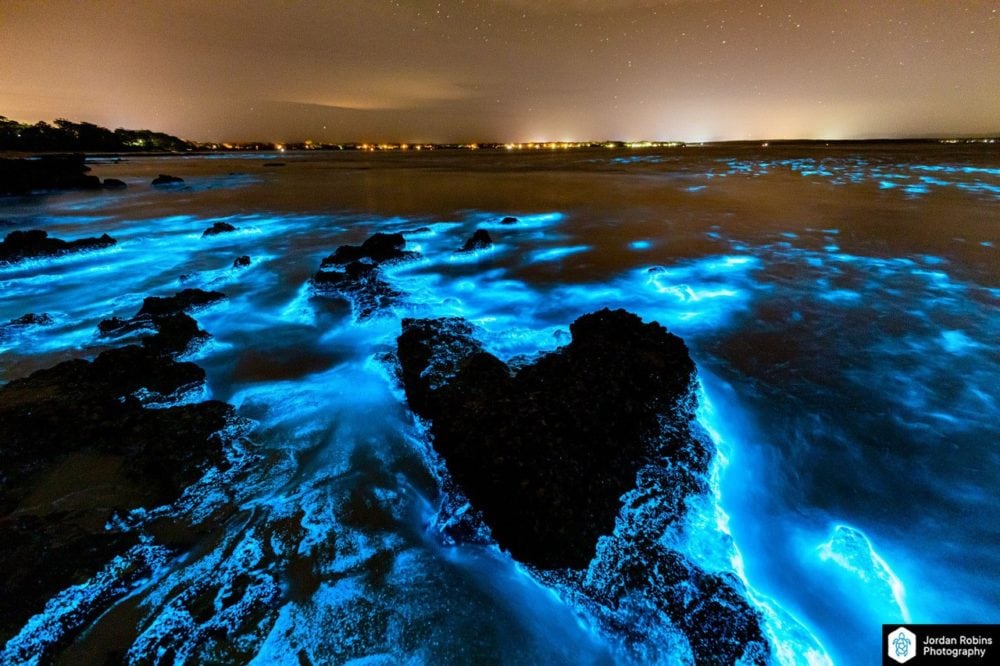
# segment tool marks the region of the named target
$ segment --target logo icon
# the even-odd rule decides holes
[[[906,662],[915,657],[917,652],[917,638],[915,634],[902,626],[889,632],[887,643],[887,655],[896,662],[901,664]]]

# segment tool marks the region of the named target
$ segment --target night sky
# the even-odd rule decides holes
[[[192,140],[351,141],[709,140],[767,138],[845,138],[1000,134],[1000,2],[980,0],[817,0],[813,1],[607,0],[390,1],[383,0],[212,2],[76,2],[1,0],[0,11],[0,115],[27,122],[63,117],[109,126],[163,130]]]

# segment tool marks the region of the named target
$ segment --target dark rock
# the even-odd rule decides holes
[[[6,574],[0,584],[0,640],[6,641],[56,593],[90,579],[114,559],[140,543],[137,533],[118,528],[112,518],[141,507],[150,508],[173,502],[210,467],[226,467],[221,435],[235,418],[231,406],[215,401],[169,406],[205,383],[205,372],[194,363],[177,361],[174,355],[188,348],[196,338],[208,337],[184,311],[222,299],[221,293],[186,290],[171,297],[145,299],[142,311],[130,320],[112,319],[100,323],[101,334],[155,330],[138,344],[101,352],[93,361],[71,360],[0,387],[0,537],[6,545],[0,552],[0,564]],[[128,581],[145,574],[147,563],[138,554],[121,573],[118,587],[78,608],[65,624],[75,631],[94,619],[128,589]]]
[[[204,231],[202,237],[218,235],[224,233],[233,232],[238,229],[234,226],[225,222],[216,222],[209,228]]]
[[[418,257],[420,253],[402,250],[406,242],[401,233],[391,234],[376,233],[359,246],[343,245],[322,261],[320,271],[315,274],[312,284],[320,291],[333,291],[348,297],[352,302],[357,318],[363,319],[371,316],[378,310],[387,306],[401,294],[394,289],[382,278],[380,264],[394,263]]]
[[[200,289],[188,288],[168,297],[160,297],[152,296],[144,299],[142,306],[137,315],[147,314],[152,316],[189,312],[207,306],[225,299],[225,294],[215,291],[204,291]]]
[[[442,455],[451,478],[491,530],[494,539],[515,558],[541,569],[539,576],[560,576],[564,586],[631,645],[658,644],[665,624],[685,633],[696,663],[768,663],[770,649],[761,629],[761,616],[747,601],[743,584],[733,575],[708,574],[681,554],[661,544],[660,537],[685,516],[687,497],[707,494],[709,466],[713,452],[710,441],[693,435],[695,367],[683,342],[656,323],[644,323],[630,312],[604,310],[578,318],[570,327],[572,339],[568,345],[516,370],[485,351],[468,322],[458,318],[405,320],[396,348],[408,403],[415,413],[429,420],[433,447]],[[479,537],[473,524],[461,524],[450,535]]]
[[[500,222],[500,224],[505,225],[511,225],[515,224],[519,222],[518,218],[509,216],[503,218]]]
[[[209,467],[226,465],[220,435],[235,416],[232,407],[215,401],[153,409],[142,404],[150,396],[171,400],[204,383],[205,374],[196,364],[178,362],[157,346],[169,347],[169,336],[156,342],[141,345],[103,351],[94,361],[71,360],[0,387],[0,517],[0,535],[5,545],[0,554],[4,575],[0,585],[0,640],[6,641],[57,592],[88,580],[118,555],[138,543],[138,535],[115,528],[112,518],[140,507],[152,508],[173,501]],[[160,322],[167,329],[175,324]]]
[[[208,339],[208,334],[199,328],[196,321],[184,312],[153,316],[152,321],[157,333],[150,337],[143,338],[142,343],[145,348],[161,353],[174,354],[184,353]]]
[[[377,264],[401,261],[410,259],[420,256],[415,252],[403,250],[406,243],[404,236],[399,233],[392,234],[376,233],[359,246],[345,245],[339,246],[335,252],[324,259],[321,264],[322,268],[338,265],[344,265],[354,261],[367,259]]]
[[[313,284],[319,291],[333,291],[349,297],[353,304],[356,316],[360,319],[368,318],[377,311],[389,305],[401,294],[381,278],[381,273],[376,265],[353,260],[341,270],[319,270],[313,278]]]
[[[248,267],[251,263],[251,258],[247,255],[243,255],[236,258],[233,263],[233,267],[235,268]]]
[[[635,485],[636,475],[666,416],[689,421],[694,415],[680,405],[691,390],[695,368],[682,341],[658,324],[646,324],[628,312],[603,310],[580,318],[571,325],[572,342],[557,352],[548,354],[514,374],[497,358],[483,351],[461,319],[404,320],[398,348],[406,397],[416,413],[430,419],[434,446],[446,459],[449,470],[475,506],[482,511],[498,542],[518,560],[546,568],[583,567],[592,559],[598,537],[612,531],[621,495]]]
[[[142,331],[155,332],[151,317],[138,318],[134,317],[128,320],[117,317],[101,320],[98,325],[99,334],[104,337],[120,337],[127,334]]]
[[[41,257],[55,256],[76,251],[105,248],[116,244],[116,240],[104,233],[100,238],[84,238],[72,241],[66,241],[56,238],[50,238],[44,230],[31,230],[25,231],[17,230],[9,233],[0,244],[0,264],[7,263],[14,263],[25,259]]]
[[[208,334],[198,328],[197,323],[186,313],[217,302],[226,297],[221,292],[186,289],[169,297],[147,297],[136,315],[127,320],[117,317],[101,321],[97,326],[102,337],[121,338],[130,334],[154,332],[153,336],[144,338],[140,341],[145,349],[160,354],[179,354],[189,350],[208,339]]]
[[[44,326],[51,325],[53,321],[52,317],[45,313],[40,314],[30,313],[14,319],[11,319],[8,323],[0,324],[0,341],[15,333],[34,326]]]
[[[30,326],[40,326],[51,325],[53,321],[52,317],[46,313],[37,314],[33,313],[28,313],[18,318],[10,320],[8,325],[13,326],[19,326],[23,327]]]
[[[761,615],[747,602],[744,584],[734,575],[708,574],[682,554],[653,541],[621,543],[613,541],[587,574],[583,589],[592,598],[629,619],[629,606],[637,607],[644,616],[653,611],[669,618],[671,624],[686,635],[696,664],[770,664],[768,643],[763,634]],[[628,628],[634,642],[655,641],[657,636],[643,636],[651,624],[647,619],[630,622]]]
[[[489,232],[483,229],[477,229],[458,252],[471,252],[481,250],[485,250],[493,247],[493,242]]]
[[[85,164],[85,156],[81,154],[71,155],[48,155],[31,159],[0,159],[0,195],[25,195],[35,191],[77,189],[99,189],[101,185],[100,180],[93,176],[86,175],[90,169]]]
[[[112,178],[108,178],[103,181],[102,186],[104,189],[113,190],[120,190],[127,189],[127,185],[124,181],[117,179]]]
[[[166,174],[159,174],[150,184],[155,187],[174,186],[185,183],[182,178]]]

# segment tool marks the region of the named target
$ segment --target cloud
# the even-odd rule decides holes
[[[364,80],[351,84],[334,86],[332,90],[316,96],[305,95],[290,101],[345,109],[364,110],[401,110],[433,106],[440,103],[469,99],[475,96],[471,86],[452,80],[422,76],[405,72],[387,73],[371,73]]]

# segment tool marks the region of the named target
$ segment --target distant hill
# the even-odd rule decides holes
[[[109,129],[90,123],[78,123],[63,119],[56,119],[52,125],[44,122],[26,124],[0,116],[0,151],[19,151],[40,152],[47,151],[70,152],[136,152],[159,151],[185,151],[195,149],[195,144],[165,133],[148,130]]]

